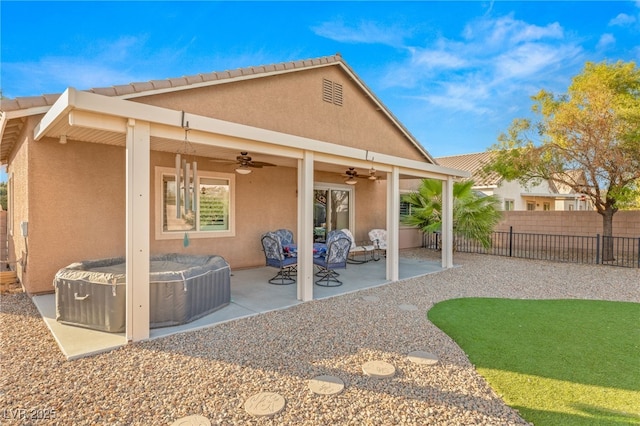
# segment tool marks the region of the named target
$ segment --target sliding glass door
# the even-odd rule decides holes
[[[314,192],[314,241],[319,242],[325,241],[327,233],[331,230],[349,228],[353,220],[353,188],[349,187],[330,186],[316,185]]]

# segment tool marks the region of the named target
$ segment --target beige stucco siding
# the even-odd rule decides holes
[[[420,161],[424,161],[425,157],[376,106],[372,100],[337,67],[327,67],[268,77],[132,99],[136,101],[257,127],[363,149]],[[338,106],[322,100],[322,84],[324,78],[343,85],[343,106]]]
[[[29,150],[28,137],[29,133],[27,129],[28,125],[25,125],[12,151],[7,169],[9,180],[9,194],[10,200],[7,221],[7,225],[10,232],[8,240],[8,250],[9,260],[15,261],[21,259],[27,250],[27,240],[21,237],[20,226],[21,221],[28,221],[29,215],[29,181],[28,170]],[[18,278],[23,282],[28,278],[29,266],[27,258],[27,264],[26,273],[20,263],[16,264],[16,270]],[[28,123],[35,120],[31,119]]]
[[[30,178],[29,245],[29,258],[30,274],[25,285],[31,293],[53,292],[52,281],[56,271],[68,264],[86,259],[119,256],[125,255],[125,152],[123,148],[106,145],[69,141],[65,146],[52,139],[45,139],[30,143]]]

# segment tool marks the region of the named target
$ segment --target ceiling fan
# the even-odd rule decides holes
[[[240,155],[236,157],[236,161],[231,161],[223,159],[211,159],[211,161],[216,162],[223,162],[231,164],[239,164],[235,171],[240,174],[250,174],[253,168],[272,167],[277,165],[265,162],[257,161],[253,161],[247,152],[242,151]]]
[[[354,185],[357,183],[356,178],[366,179],[374,181],[378,179],[378,177],[376,174],[376,170],[372,167],[369,171],[369,175],[359,175],[355,168],[351,167],[342,175],[348,178],[344,182],[350,185]]]

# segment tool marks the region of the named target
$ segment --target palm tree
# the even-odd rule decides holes
[[[501,219],[500,202],[496,196],[487,196],[471,189],[475,182],[470,181],[454,182],[453,189],[453,234],[469,239],[476,240],[486,248],[491,247],[491,234],[494,228]],[[425,233],[441,231],[442,225],[442,181],[430,179],[424,179],[416,192],[408,193],[403,196],[403,201],[410,205],[410,213],[402,217],[403,224],[417,227]]]

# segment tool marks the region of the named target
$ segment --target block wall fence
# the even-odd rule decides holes
[[[603,235],[602,216],[593,211],[504,211],[502,220],[494,230],[508,232],[510,227],[514,227],[512,232],[519,233],[588,236]],[[619,211],[613,215],[613,236],[620,237],[640,238],[640,210],[632,211]]]

